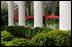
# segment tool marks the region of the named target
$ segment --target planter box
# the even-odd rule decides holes
[[[27,23],[27,27],[33,27],[35,25],[32,23]]]
[[[55,24],[55,27],[58,31],[59,29],[59,24]]]
[[[57,29],[58,31],[59,27],[59,24],[46,24],[46,27],[53,29]]]
[[[46,27],[53,29],[54,29],[54,24],[46,24]]]

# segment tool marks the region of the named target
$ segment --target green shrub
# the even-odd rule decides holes
[[[29,36],[31,31],[30,32],[30,28],[26,28],[25,36],[27,37],[31,37]]]
[[[5,45],[7,42],[12,40],[13,39],[13,35],[10,35],[12,34],[6,31],[1,31],[1,46],[5,46]]]
[[[12,34],[6,31],[2,31],[1,34],[1,40],[5,41],[9,41],[12,40],[13,36],[14,35],[10,35]]]
[[[49,39],[54,40],[52,41],[49,40],[51,44],[50,45],[63,46],[70,46],[71,44],[71,39],[69,34],[68,31],[56,30],[54,30],[45,34],[49,35]]]
[[[2,25],[1,27],[1,31],[4,31],[6,26],[8,25]]]
[[[14,39],[13,41],[9,41],[9,42],[4,45],[6,46],[29,46],[30,41],[23,39]]]
[[[36,33],[39,33],[47,31],[47,32],[52,30],[52,29],[45,27],[43,27],[37,30],[39,31]]]
[[[27,38],[30,38],[36,34],[33,35],[33,29],[29,28],[26,28],[25,35]]]
[[[32,34],[33,30],[31,29],[29,30],[28,31],[28,37],[31,38],[32,36]]]
[[[14,35],[19,35],[24,37],[25,33],[25,27],[23,26],[8,26],[4,29],[7,31],[13,34]]]
[[[33,35],[37,35],[35,34],[39,31],[40,27],[35,27],[33,30]]]
[[[33,29],[27,27],[27,28],[23,26],[7,26],[6,25],[5,30],[13,34],[14,35],[19,35],[19,36],[31,38],[33,35]]]
[[[30,42],[24,39],[22,39],[16,38],[11,35],[12,34],[6,31],[1,31],[1,46],[28,46]]]
[[[1,31],[4,31],[5,25],[8,25],[8,10],[7,3],[1,3]]]
[[[34,35],[31,41],[29,41],[25,39],[21,39],[21,38],[19,39],[19,38],[15,38],[15,37],[13,37],[11,34],[12,34],[6,31],[1,31],[1,46],[71,46],[71,30],[68,30],[68,31],[63,31],[63,30],[51,30],[51,29],[48,29],[44,27],[44,29],[43,28],[39,28],[40,31],[43,31],[36,34],[35,36]],[[28,32],[29,33],[30,32],[30,34],[27,34],[27,37],[32,37],[28,35],[31,35],[34,32],[31,32],[33,29],[30,29],[30,28],[25,28],[26,32]],[[42,29],[42,30],[40,30],[40,29]],[[17,27],[18,28],[18,27]],[[45,30],[44,30],[45,29]],[[47,30],[46,29],[47,29]],[[29,32],[28,31],[29,31]]]
[[[1,26],[1,31],[4,31],[5,26]]]
[[[6,41],[1,41],[1,46],[6,46],[4,45],[8,42]]]
[[[6,26],[5,29],[7,31],[14,35],[18,35],[24,37],[31,38],[32,37],[38,33],[42,32],[44,30],[49,30],[47,31],[52,30],[45,27],[42,28],[38,27],[32,29],[27,27],[21,26]]]
[[[34,46],[70,46],[71,44],[71,39],[69,33],[70,32],[60,30],[54,30],[50,31],[46,32],[48,33],[44,33],[42,32],[34,36],[31,41]],[[72,33],[70,33],[70,34],[71,34]]]

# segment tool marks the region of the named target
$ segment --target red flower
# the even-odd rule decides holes
[[[29,15],[25,18],[28,19],[34,19],[34,16],[30,15]]]
[[[34,19],[34,16],[30,15],[29,14],[26,18],[25,16],[25,19]],[[19,18],[16,14],[14,17],[15,20],[18,20]]]
[[[46,14],[44,15],[43,16],[43,17],[47,17],[51,14]]]
[[[45,18],[45,20],[51,18],[50,14],[49,16]]]
[[[51,17],[51,19],[53,18],[56,19],[54,18],[59,19],[59,16],[58,15],[54,16],[55,15],[50,16],[50,15],[46,17],[45,20],[50,19]]]
[[[14,19],[17,20],[19,19],[18,16],[14,16]]]
[[[57,14],[56,17],[55,15],[56,19],[59,19],[59,16]]]
[[[51,18],[54,18],[54,15],[52,15]]]
[[[28,19],[28,17],[25,17],[25,19]]]
[[[52,17],[55,18],[56,18],[56,16]]]

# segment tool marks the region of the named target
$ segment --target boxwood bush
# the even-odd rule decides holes
[[[47,32],[52,30],[52,29],[45,27],[43,27],[37,30],[39,31],[36,33],[39,33],[47,31]]]
[[[49,29],[45,27],[42,28],[38,27],[32,29],[27,27],[21,26],[7,26],[6,25],[5,30],[13,34],[14,35],[18,35],[22,37],[31,38],[38,33],[43,32],[41,31],[46,30],[49,31],[53,29]]]
[[[29,41],[25,39],[20,39],[22,38],[18,39],[20,38],[15,38],[12,34],[6,31],[2,31],[1,34],[1,46],[29,46],[30,45],[30,41]]]
[[[34,36],[33,36],[31,41],[21,38],[16,38],[10,33],[6,31],[2,31],[1,34],[1,46],[71,46],[71,31],[70,30],[66,31],[60,30],[53,30],[47,31],[49,30],[44,30],[40,33],[38,33]],[[31,28],[26,28],[29,29]],[[29,37],[29,36],[28,35],[28,37]]]
[[[5,30],[13,34],[14,35],[19,35],[24,37],[25,35],[25,27],[23,26],[9,26],[5,27]]]
[[[1,40],[6,41],[10,41],[13,37],[13,35],[10,35],[12,34],[6,31],[2,31],[1,34]]]
[[[15,36],[11,35],[12,34],[6,31],[1,31],[1,46],[5,46],[5,43],[12,40],[14,37]]]
[[[35,46],[71,46],[71,32],[69,31],[56,30],[51,30],[53,31],[47,31],[49,32],[45,33],[42,32],[34,36],[31,41],[34,47]],[[45,32],[46,32],[46,31],[45,30]]]
[[[25,27],[21,26],[8,26],[4,28],[6,29],[5,30],[9,32],[10,32],[15,35],[15,34],[19,34],[24,31]]]
[[[21,26],[8,26],[4,28],[6,29],[5,30],[13,34],[14,35],[18,35],[22,37],[26,37],[31,38],[33,35],[32,31],[33,33],[33,29],[27,27]],[[34,33],[34,35],[35,35],[35,34]]]
[[[13,39],[15,40],[9,41],[9,42],[4,45],[6,46],[29,46],[30,43],[31,42],[25,39]]]
[[[32,34],[33,30],[34,29],[29,28],[27,28],[25,32],[25,37],[30,38],[34,35],[32,35],[33,33]]]
[[[30,38],[36,34],[33,34],[34,30],[30,28],[22,26],[7,26],[6,25],[5,30],[13,34],[14,35],[18,35],[22,37],[25,37]]]

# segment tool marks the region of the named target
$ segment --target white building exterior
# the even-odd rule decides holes
[[[71,1],[59,1],[59,8],[60,6],[59,11],[59,17],[60,15],[59,24],[59,30],[71,30]],[[42,1],[34,1],[34,27],[43,27],[43,19],[42,14],[43,16],[42,11],[43,13],[42,5]],[[26,26],[25,22],[26,24],[25,19],[25,1],[18,1],[19,5],[18,4],[19,10],[19,26]],[[8,1],[8,25],[10,26],[14,26],[14,19],[13,21],[14,15],[14,6],[13,1]]]

